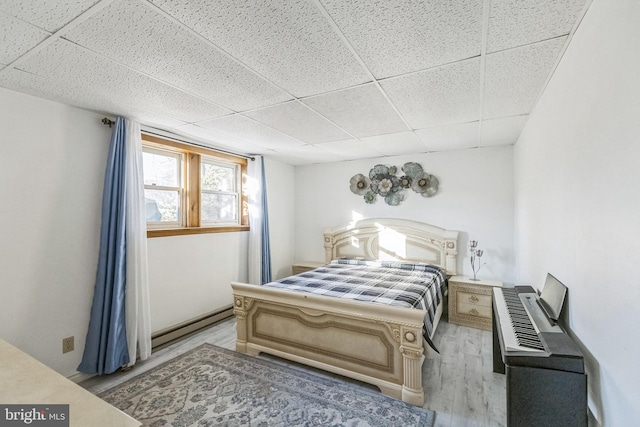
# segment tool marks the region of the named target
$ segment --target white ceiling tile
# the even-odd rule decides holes
[[[441,125],[478,120],[480,108],[480,58],[474,58],[445,66],[407,75],[389,79],[380,82],[383,89],[405,119],[413,129],[423,128]]]
[[[100,111],[112,111],[118,114],[128,114],[128,110],[142,110],[187,122],[192,122],[220,116],[229,113],[225,109],[161,83],[92,53],[74,44],[59,39],[19,64],[22,71],[14,70],[4,70],[0,76],[0,85],[73,105]]]
[[[48,31],[53,33],[98,2],[100,0],[32,0],[28,1],[22,0],[0,0],[0,10]]]
[[[306,104],[354,136],[359,138],[373,135],[399,132],[409,130],[380,90],[375,84],[367,84],[353,88],[329,93],[301,100]]]
[[[528,115],[522,115],[520,116],[515,116],[488,120],[484,120],[482,123],[480,145],[483,146],[506,145],[515,144],[527,121]]]
[[[174,118],[152,112],[142,110],[138,110],[133,108],[128,108],[128,110],[124,113],[115,109],[111,109],[117,114],[124,115],[129,118],[135,120],[144,125],[148,125],[153,127],[166,128],[173,128],[185,125],[187,124],[185,122]]]
[[[50,34],[43,30],[13,17],[0,13],[0,63],[9,64],[21,56],[47,38]]]
[[[291,99],[290,95],[273,85],[222,53],[217,49],[160,14],[157,9],[147,4],[118,1],[102,10],[65,34],[65,38],[182,89],[235,111],[240,111],[261,107]]]
[[[382,78],[419,70],[457,61],[479,55],[481,50],[483,2],[475,0],[462,0],[453,2],[449,0],[421,0],[394,2],[386,0],[358,1],[330,0],[320,0],[335,22],[366,64],[377,78]]]
[[[284,163],[295,166],[312,164],[317,163],[311,159],[307,159],[293,155],[271,152],[273,153],[266,154],[264,157],[270,159]],[[326,162],[331,162],[334,160],[330,160]]]
[[[569,34],[585,4],[586,0],[492,0],[490,11],[487,48],[487,52],[492,52],[528,44]]]
[[[323,14],[312,2],[283,0],[250,2],[243,2],[220,0],[150,0],[155,4],[208,39],[270,80],[298,97],[307,96],[327,91],[353,86],[370,80],[369,76],[333,29]]]
[[[361,138],[361,140],[382,154],[386,156],[400,155],[424,152],[427,151],[425,146],[417,136],[410,131],[391,134],[371,136],[365,138]]]
[[[442,151],[458,149],[473,148],[478,147],[479,143],[479,122],[466,123],[415,130],[416,133],[426,146],[429,151]]]
[[[367,144],[357,139],[352,139],[348,140],[329,142],[315,145],[320,149],[340,156],[345,159],[357,159],[377,157],[383,156],[382,154]]]
[[[551,71],[566,40],[566,36],[559,38],[491,54],[486,57],[483,115],[484,118],[490,118],[528,114],[540,93]]]
[[[324,150],[313,145],[304,145],[300,146],[292,147],[284,151],[275,150],[274,152],[267,154],[271,157],[284,162],[295,165],[312,164],[328,162],[336,162],[346,160],[346,158],[337,154]]]
[[[208,129],[212,129],[248,142],[271,149],[280,149],[292,146],[305,145],[302,141],[263,125],[239,114],[235,114],[217,119],[197,123],[200,126]]]
[[[266,148],[231,136],[210,128],[206,128],[193,124],[173,128],[178,133],[188,137],[193,138],[212,148],[221,148],[235,153],[256,154],[265,154],[273,152]]]
[[[317,113],[298,101],[294,101],[244,113],[244,115],[257,121],[310,144],[327,142],[348,139],[349,135],[326,119]]]
[[[118,102],[111,102],[106,98],[94,93],[86,94],[81,87],[69,88],[55,79],[43,76],[9,67],[0,73],[0,86],[31,95],[74,106],[103,112],[116,115],[118,114],[129,115],[129,109],[119,109]]]
[[[169,128],[184,125],[185,122],[168,116],[140,109],[130,105],[125,105],[117,100],[103,99],[99,101],[75,94],[71,91],[66,91],[60,87],[53,87],[51,80],[29,73],[14,69],[7,69],[4,74],[0,74],[0,86],[12,87],[16,90],[53,101],[61,102],[112,116],[121,115],[147,125]]]
[[[0,86],[105,114],[126,116],[158,129],[170,129],[213,146],[238,152],[263,154],[292,164],[306,164],[515,143],[570,35],[589,0],[419,0],[392,2],[384,0],[277,0],[257,1],[193,0],[0,0]],[[487,43],[487,55],[480,57],[481,41]]]

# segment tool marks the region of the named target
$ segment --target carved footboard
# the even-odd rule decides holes
[[[252,354],[267,353],[349,377],[375,385],[385,394],[418,406],[424,405],[421,368],[424,358],[422,331],[424,312],[416,309],[403,308],[294,292],[234,282],[232,286],[234,294],[234,313],[237,319],[237,351]]]

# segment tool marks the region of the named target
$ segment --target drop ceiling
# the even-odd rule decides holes
[[[0,87],[103,113],[112,117],[122,114],[147,126],[168,131],[211,146],[242,153],[262,154],[294,165],[514,144],[587,8],[590,0],[377,0],[100,0],[0,0]]]

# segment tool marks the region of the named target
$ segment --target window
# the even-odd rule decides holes
[[[248,230],[248,217],[246,213],[246,199],[243,194],[242,178],[246,172],[246,159],[142,133],[145,194],[148,237]]]
[[[209,224],[228,223],[237,223],[239,212],[239,196],[238,192],[239,184],[239,169],[238,165],[234,165],[222,163],[208,157],[201,158],[201,174],[200,179],[201,201],[201,223]]]
[[[184,202],[183,171],[183,154],[144,147],[143,152],[143,161],[145,192],[145,200],[147,224],[158,226],[182,226],[184,217],[182,213]]]

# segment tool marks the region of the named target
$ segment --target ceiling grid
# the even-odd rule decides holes
[[[266,155],[294,165],[514,144],[589,6],[591,0],[417,0],[397,2],[382,0],[265,0],[260,2],[228,0],[44,0],[36,2],[0,0],[0,86],[113,116],[120,115],[223,149]]]

